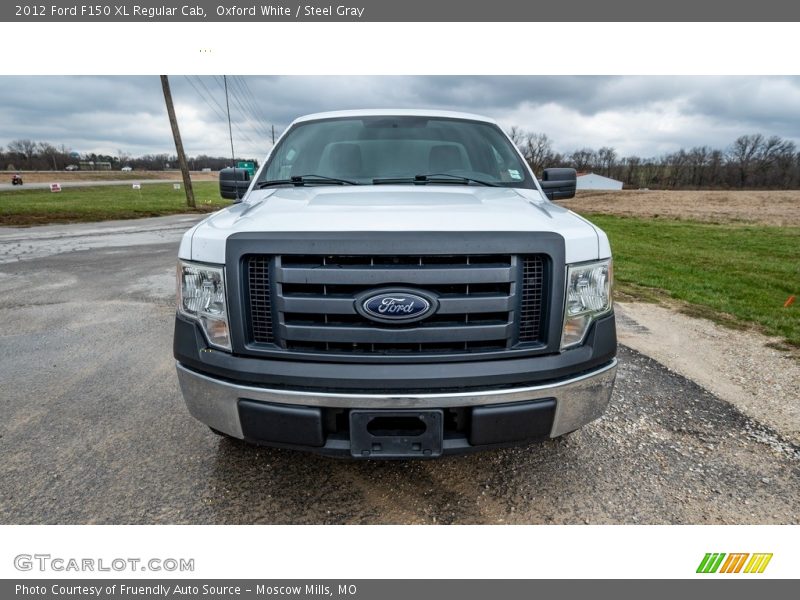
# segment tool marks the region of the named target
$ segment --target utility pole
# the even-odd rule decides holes
[[[238,181],[236,173],[236,163],[232,132],[232,126],[229,101],[227,81],[227,76],[223,74],[224,90],[226,101],[227,119],[228,119],[230,142],[231,148],[232,164],[236,198],[237,203],[240,200],[239,193]]]
[[[272,124],[271,129],[272,144],[274,147],[275,139],[275,131],[274,124]]]
[[[167,110],[174,139],[179,165],[181,170],[186,197],[187,202],[187,206],[195,209],[196,205],[191,180],[176,117],[168,78],[166,75],[160,75],[161,82]]]

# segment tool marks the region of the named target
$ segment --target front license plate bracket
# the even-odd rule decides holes
[[[442,455],[443,435],[443,411],[439,409],[430,410],[351,410],[349,418],[350,424],[350,447],[352,456],[358,458],[423,458],[436,457]]]

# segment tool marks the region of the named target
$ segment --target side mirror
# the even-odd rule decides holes
[[[221,198],[233,200],[237,202],[241,201],[250,185],[250,174],[246,169],[229,167],[222,169],[219,173],[219,186]]]
[[[573,198],[576,192],[577,178],[576,170],[571,168],[551,168],[544,169],[542,178],[539,182],[545,194],[551,201],[553,200]]]

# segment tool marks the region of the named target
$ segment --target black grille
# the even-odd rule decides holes
[[[250,256],[247,262],[247,279],[249,288],[250,314],[250,320],[251,334],[253,341],[261,343],[274,343],[272,320],[272,310],[271,303],[269,257],[257,255]]]
[[[544,261],[541,255],[530,255],[522,257],[522,294],[521,301],[519,339],[520,343],[540,342],[541,338],[544,282]]]
[[[250,313],[251,342],[272,344],[289,351],[358,354],[464,353],[493,351],[511,348],[522,332],[518,330],[518,309],[521,305],[526,319],[524,342],[539,341],[544,279],[544,260],[541,256],[487,255],[375,256],[353,255],[290,255],[276,256],[250,255],[245,257]],[[355,299],[361,293],[393,286],[417,289],[435,296],[439,302],[437,313],[415,324],[383,324],[372,321],[356,312]],[[532,276],[533,270],[529,265],[538,265],[538,277]],[[522,287],[518,283],[523,272],[527,274]],[[270,282],[275,295],[270,304]]]

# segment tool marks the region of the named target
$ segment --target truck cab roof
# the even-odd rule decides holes
[[[292,124],[309,121],[326,119],[381,116],[403,116],[424,117],[447,118],[469,120],[497,124],[495,120],[485,116],[469,113],[453,111],[426,109],[356,109],[354,110],[346,110],[315,113],[302,116],[295,119]]]

